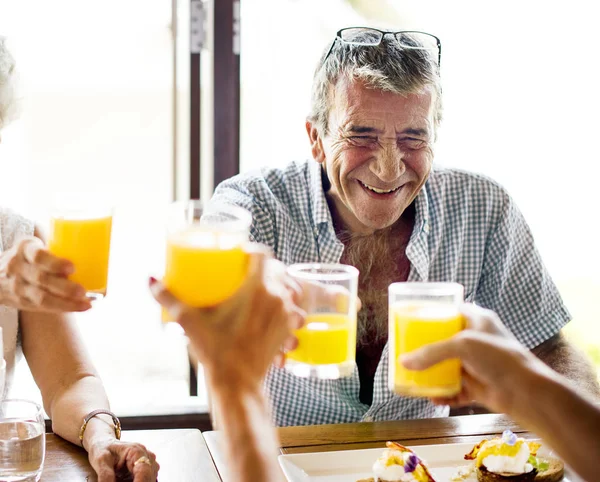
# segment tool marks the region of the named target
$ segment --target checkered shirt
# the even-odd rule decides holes
[[[406,252],[410,265],[409,281],[450,281],[464,284],[466,300],[495,311],[506,325],[525,346],[532,348],[552,337],[569,321],[570,317],[534,245],[532,234],[514,202],[501,186],[486,177],[453,169],[434,169],[415,201],[415,224]],[[320,165],[312,161],[292,163],[282,169],[266,169],[236,176],[220,184],[215,191],[213,202],[225,202],[244,207],[252,213],[251,240],[271,246],[278,259],[287,264],[306,262],[338,263],[345,246],[337,239],[322,185]],[[448,416],[449,407],[436,407],[425,399],[395,396],[388,388],[388,348],[386,344],[375,374],[372,405],[364,405],[359,399],[359,377],[357,367],[351,377],[335,380],[321,380],[296,377],[282,369],[271,368],[264,385],[272,403],[275,423],[282,426],[437,417]]]

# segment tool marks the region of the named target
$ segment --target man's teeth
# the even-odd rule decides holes
[[[391,193],[394,192],[400,188],[396,188],[388,190],[382,190],[366,184],[361,181],[360,182],[361,184],[368,189],[376,193],[383,194]]]

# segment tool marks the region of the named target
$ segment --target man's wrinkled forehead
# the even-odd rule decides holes
[[[419,91],[412,93],[400,94],[370,87],[361,82],[342,78],[332,88],[329,115],[330,127],[349,129],[360,130],[366,128],[383,130],[395,127],[403,130],[408,127],[415,129],[428,130],[432,136],[435,129],[434,117],[436,93],[432,86],[423,86]]]

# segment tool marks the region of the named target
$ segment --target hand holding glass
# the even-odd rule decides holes
[[[464,319],[460,312],[460,306],[463,301],[463,286],[457,283],[423,283],[408,282],[390,284],[389,292],[389,389],[401,395],[423,397],[450,397],[461,392],[461,365],[458,359],[444,361],[426,370],[416,371],[405,369],[398,357],[428,344],[449,339],[464,328]]]

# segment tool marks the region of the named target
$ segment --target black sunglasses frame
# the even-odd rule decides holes
[[[370,30],[373,31],[378,32],[382,35],[379,43],[365,46],[378,46],[386,35],[392,35],[395,39],[397,34],[419,34],[428,36],[435,40],[438,48],[438,59],[437,66],[439,71],[441,63],[441,56],[442,48],[440,39],[436,36],[426,32],[406,30],[396,31],[385,31],[369,27],[348,27],[341,29],[336,33],[336,37],[332,43],[329,50],[322,63],[321,67],[323,66],[331,54],[335,45],[338,40],[345,43],[352,43],[343,39],[342,34],[344,31],[358,29]]]

